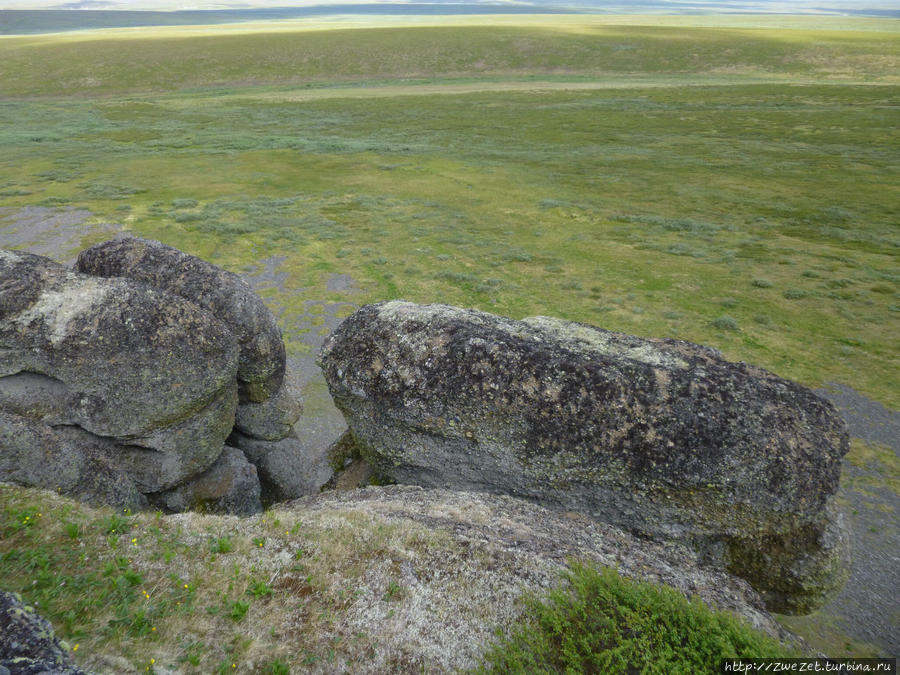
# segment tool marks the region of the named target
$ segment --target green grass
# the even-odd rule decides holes
[[[809,385],[841,381],[895,408],[900,404],[897,385],[880,374],[894,368],[900,309],[897,224],[899,175],[895,87],[833,84],[773,84],[705,86],[701,75],[690,75],[692,86],[587,90],[485,91],[453,95],[390,95],[390,84],[366,90],[389,94],[379,98],[290,99],[293,93],[249,86],[218,93],[108,97],[84,100],[11,99],[0,104],[0,192],[3,206],[58,205],[89,208],[101,222],[123,222],[136,233],[165,241],[239,272],[265,256],[283,255],[289,293],[274,299],[286,309],[286,323],[312,299],[364,302],[396,297],[422,302],[447,302],[516,317],[549,314],[646,336],[670,336],[717,346],[730,358],[752,362]],[[366,292],[352,297],[325,293],[324,280],[333,273],[350,273]],[[723,297],[736,303],[726,311],[738,329],[720,329]]]
[[[397,570],[373,587],[373,572],[387,565],[394,569],[403,561],[414,567],[423,584],[434,584],[431,594],[424,592],[423,621],[436,628],[435,594],[448,593],[446,611],[456,613],[461,596],[471,622],[471,598],[466,597],[464,566],[485,553],[425,526],[399,526],[351,509],[311,512],[301,507],[282,507],[249,519],[185,514],[169,518],[149,512],[132,514],[87,506],[46,491],[1,485],[0,490],[0,574],[3,589],[18,592],[48,620],[81,666],[100,672],[242,672],[265,673],[306,672],[311,664],[325,665],[325,671],[364,671],[388,640],[402,656],[409,636],[391,636],[393,612],[405,607],[411,595]],[[672,669],[647,672],[684,672],[687,664],[715,665],[719,656],[785,653],[785,648],[754,632],[729,615],[713,612],[665,587],[628,582],[611,571],[575,565],[564,586],[545,599],[535,596],[528,602],[519,625],[497,627],[512,637],[486,660],[486,670],[541,672],[531,665],[542,664],[556,673],[557,657],[572,663],[597,663],[626,661],[642,664],[651,659]],[[419,672],[429,657],[408,652],[393,664],[399,672]],[[360,612],[371,614],[364,632],[347,629]],[[490,569],[503,564],[492,558],[479,563]],[[486,585],[484,603],[496,601]],[[493,616],[488,609],[478,609],[479,616]],[[563,647],[556,657],[544,652]]]
[[[566,586],[552,591],[547,598],[530,597],[522,624],[487,653],[481,673],[718,673],[721,660],[730,658],[781,657],[798,655],[773,639],[756,632],[730,615],[713,612],[698,601],[689,601],[672,589],[623,579],[613,569],[592,567],[574,562],[565,576]]]
[[[116,96],[126,93],[174,91],[183,89],[256,85],[306,85],[436,78],[538,76],[683,75],[763,76],[770,78],[855,78],[868,81],[896,81],[895,61],[899,50],[896,34],[841,30],[793,31],[760,29],[609,25],[591,17],[550,21],[548,28],[530,26],[402,27],[298,32],[234,33],[226,29],[182,37],[166,29],[148,29],[122,37],[106,38],[102,35],[10,37],[0,41],[2,96]],[[886,30],[896,30],[897,21],[885,21]]]
[[[367,556],[365,545],[335,536],[328,523],[301,528],[300,523],[284,523],[273,513],[242,520],[197,516],[179,521],[151,513],[116,513],[107,508],[97,509],[45,492],[0,485],[0,576],[3,589],[18,592],[51,622],[78,662],[90,668],[122,670],[123,659],[133,672],[156,672],[159,667],[180,672],[211,673],[222,663],[244,672],[297,672],[304,657],[325,658],[333,644],[328,635],[334,615],[347,601],[329,587],[335,570],[356,565],[358,556]],[[371,645],[355,639],[352,645],[362,651]],[[260,553],[256,540],[268,542],[266,554]],[[106,656],[121,659],[113,665],[103,660]],[[383,540],[384,530],[372,536]]]

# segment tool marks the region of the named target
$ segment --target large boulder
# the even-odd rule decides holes
[[[130,473],[143,492],[165,489],[208,468],[217,458],[233,423],[237,402],[237,340],[221,322],[186,299],[121,279],[103,279],[70,272],[48,260],[25,253],[1,251],[0,262],[0,408],[55,427],[73,426],[122,446],[121,454],[129,455]]]
[[[79,253],[76,265],[78,272],[103,277],[124,277],[145,283],[152,287],[184,298],[213,314],[233,332],[240,344],[240,358],[237,376],[240,387],[241,401],[263,402],[277,392],[282,382],[285,366],[285,350],[280,330],[272,314],[246,282],[239,277],[212,264],[156,241],[124,236],[94,246]]]
[[[749,580],[774,610],[803,613],[822,603],[826,594],[844,582],[848,539],[830,505],[838,484],[841,458],[849,449],[846,427],[832,406],[805,388],[747,364],[727,362],[717,351],[681,341],[642,339],[581,324],[540,317],[518,321],[442,305],[421,306],[398,301],[366,306],[344,321],[324,345],[319,360],[334,399],[367,460],[384,476],[403,483],[510,494],[585,514],[644,535],[688,542],[710,562]]]

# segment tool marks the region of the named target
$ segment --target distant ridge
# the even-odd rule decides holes
[[[430,3],[385,2],[350,4],[326,4],[297,7],[264,7],[233,9],[160,11],[152,10],[89,9],[94,2],[88,0],[61,5],[54,9],[0,9],[0,35],[31,34],[93,29],[188,25],[202,25],[346,15],[372,16],[376,15],[423,16],[611,13],[620,14],[643,13],[678,14],[785,14],[789,13],[891,18],[900,18],[900,9],[876,7],[864,8],[797,6],[794,10],[786,9],[784,5],[763,0],[734,3],[661,2],[657,0],[638,0],[625,4],[608,0],[576,0],[570,5],[550,0],[541,4],[473,2],[454,3],[440,0]]]
[[[201,25],[341,15],[461,15],[484,14],[555,14],[578,13],[578,10],[560,7],[511,4],[462,3],[368,3],[307,6],[303,7],[257,8],[222,10],[157,11],[132,11],[84,9],[0,10],[0,35],[29,34],[91,29],[186,25]]]

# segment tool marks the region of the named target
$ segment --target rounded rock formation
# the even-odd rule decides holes
[[[322,348],[320,363],[334,399],[364,455],[382,475],[401,483],[509,494],[580,512],[654,538],[682,540],[701,551],[707,562],[750,580],[774,610],[803,613],[819,605],[846,577],[847,539],[829,507],[838,486],[841,459],[849,448],[847,428],[832,406],[805,388],[747,364],[726,362],[716,350],[680,341],[642,339],[586,325],[541,317],[519,321],[442,305],[421,306],[397,301],[365,306],[343,322]]]
[[[154,288],[182,297],[209,312],[227,326],[237,338],[240,345],[240,356],[237,374],[241,401],[261,402],[275,394],[281,385],[285,368],[285,351],[280,330],[271,313],[246,282],[236,275],[198,258],[156,241],[124,236],[94,246],[81,252],[76,263],[76,270],[85,274],[102,277],[122,277],[144,283]]]

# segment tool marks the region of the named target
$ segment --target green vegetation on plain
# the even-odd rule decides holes
[[[203,32],[188,38],[161,29],[128,36],[101,33],[0,39],[0,205],[86,206],[103,222],[116,222],[239,271],[268,256],[284,256],[290,292],[277,299],[289,319],[309,298],[363,302],[398,297],[421,302],[443,301],[512,316],[549,314],[642,335],[676,337],[718,346],[731,358],[753,362],[810,385],[839,380],[895,408],[900,401],[895,381],[883,375],[896,369],[898,323],[898,184],[897,22],[883,21],[884,31],[606,25],[591,17],[564,17],[543,28],[511,25],[264,32]],[[333,273],[350,273],[366,291],[362,295],[325,294],[324,281]]]

